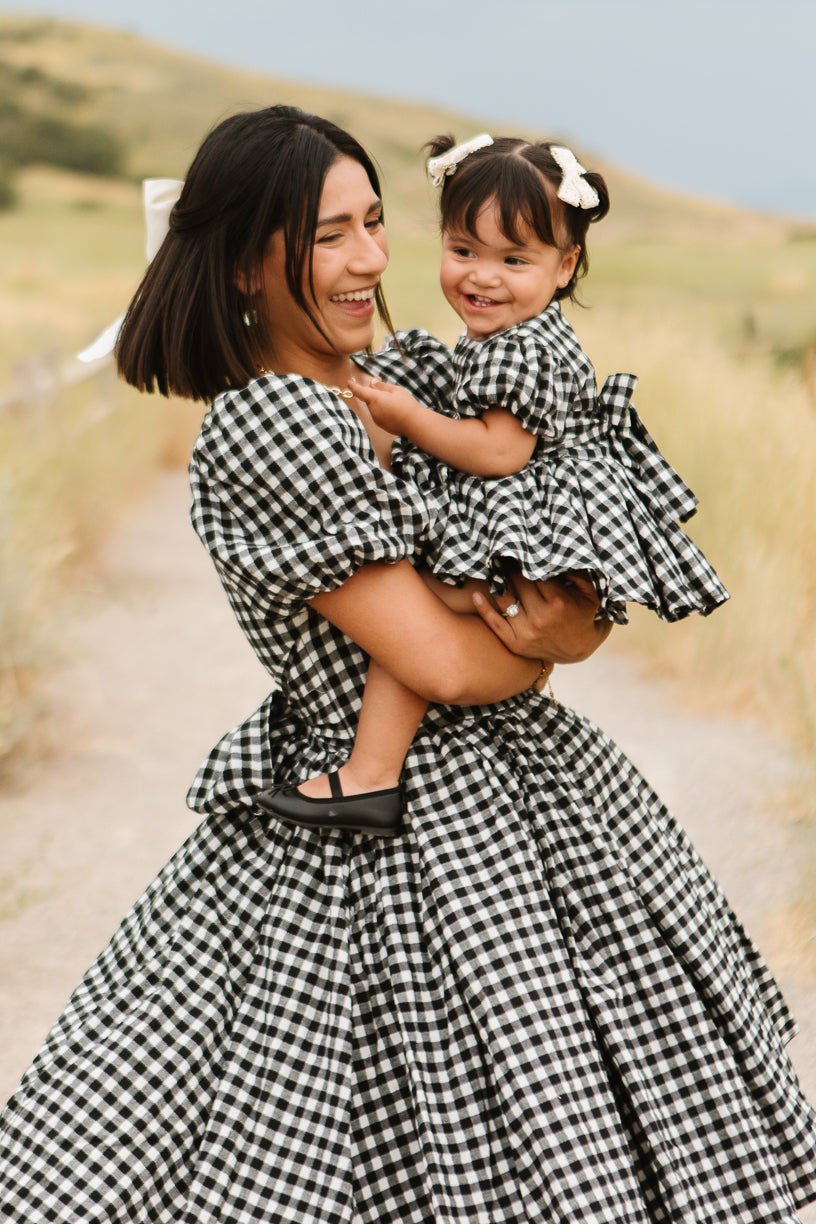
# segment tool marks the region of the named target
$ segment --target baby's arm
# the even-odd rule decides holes
[[[537,441],[535,435],[528,433],[511,413],[498,407],[488,409],[478,418],[452,419],[422,405],[404,388],[373,379],[367,386],[352,380],[348,382],[355,395],[367,404],[377,425],[391,433],[405,437],[423,450],[459,470],[483,477],[492,478],[508,475],[522,469],[531,457]]]

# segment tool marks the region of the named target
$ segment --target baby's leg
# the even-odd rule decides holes
[[[434,594],[452,610],[459,613],[468,614],[475,614],[472,596],[474,592],[479,592],[489,599],[490,591],[487,583],[479,579],[468,579],[460,586],[454,586],[440,580],[432,573],[426,570],[419,570],[420,575],[425,583]]]
[[[398,785],[404,759],[427,709],[427,702],[402,684],[372,660],[369,665],[354,745],[348,761],[337,772],[343,796],[352,796],[393,788]],[[488,594],[487,583],[469,579],[462,587],[457,588],[442,582],[426,571],[419,571],[425,582],[444,603],[456,612],[476,614],[471,600],[474,589]],[[298,793],[309,798],[326,799],[332,797],[328,776],[324,774],[306,780],[297,787]]]
[[[353,749],[347,763],[339,768],[338,775],[344,797],[392,788],[398,785],[404,759],[427,708],[427,702],[402,684],[372,659],[369,666]],[[327,775],[320,775],[301,784],[298,789],[301,794],[314,798],[329,798],[330,790]]]

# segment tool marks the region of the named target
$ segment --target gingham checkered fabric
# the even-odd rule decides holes
[[[455,382],[436,401],[441,412],[469,418],[497,405],[511,411],[539,440],[530,461],[518,474],[490,480],[454,469],[403,443],[397,470],[442,506],[425,560],[439,577],[454,582],[477,575],[502,587],[506,570],[520,569],[529,579],[542,580],[577,569],[591,574],[601,599],[601,612],[611,620],[626,623],[626,602],[642,603],[670,622],[697,612],[707,614],[729,597],[709,562],[678,524],[695,513],[696,498],[662,455],[630,402],[637,379],[623,373],[608,378],[598,396],[593,368],[556,301],[539,316],[484,341],[460,337],[453,354]],[[409,362],[424,372],[434,351],[439,372],[445,371],[447,348],[425,333],[415,331],[399,335]],[[398,355],[393,351],[374,359],[387,375],[399,375]]]
[[[784,1049],[795,1027],[768,971],[685,836],[632,766],[595,727],[543,697],[526,695],[481,710],[432,709],[412,748],[406,770],[408,829],[396,840],[288,829],[252,809],[258,787],[309,776],[346,758],[366,667],[361,651],[303,605],[313,591],[340,583],[353,564],[404,557],[430,521],[412,493],[378,470],[351,413],[305,381],[265,380],[215,402],[192,463],[195,525],[213,555],[233,606],[279,691],[215,747],[189,795],[205,819],[135,906],[78,988],[3,1116],[0,1131],[0,1218],[13,1224],[541,1224],[794,1223],[796,1205],[816,1196],[816,1119],[800,1093]],[[343,521],[374,504],[380,528]]]

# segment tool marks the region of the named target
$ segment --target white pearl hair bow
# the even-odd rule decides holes
[[[445,177],[453,174],[460,163],[470,154],[482,148],[493,144],[493,139],[488,133],[482,133],[469,140],[460,144],[440,155],[429,159],[427,163],[427,171],[434,187],[441,187]]]
[[[146,230],[146,255],[148,262],[152,261],[159,249],[168,231],[170,213],[180,195],[184,180],[168,179],[146,179],[142,185],[143,204]],[[88,346],[76,355],[79,361],[89,363],[109,356],[113,351],[125,317],[124,313],[110,325]]]
[[[592,208],[599,204],[598,192],[584,179],[585,170],[568,148],[560,146],[551,146],[549,150],[562,172],[562,180],[556,194],[564,202],[583,209]]]

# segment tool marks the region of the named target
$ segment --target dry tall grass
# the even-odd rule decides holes
[[[0,774],[39,714],[39,681],[44,669],[58,662],[60,645],[59,625],[66,593],[78,591],[98,545],[137,492],[161,464],[185,462],[201,413],[200,406],[153,401],[116,382],[111,369],[98,378],[3,413],[0,417],[0,728]]]
[[[731,601],[709,617],[667,627],[648,614],[635,615],[626,636],[666,674],[679,678],[702,699],[757,713],[816,762],[816,504],[816,412],[799,369],[776,369],[763,351],[728,352],[720,340],[701,333],[688,318],[625,311],[610,318],[606,313],[582,317],[576,321],[602,375],[620,366],[620,354],[635,354],[632,364],[641,379],[636,404],[665,453],[689,481],[702,503],[687,529],[717,567],[731,593]]]

